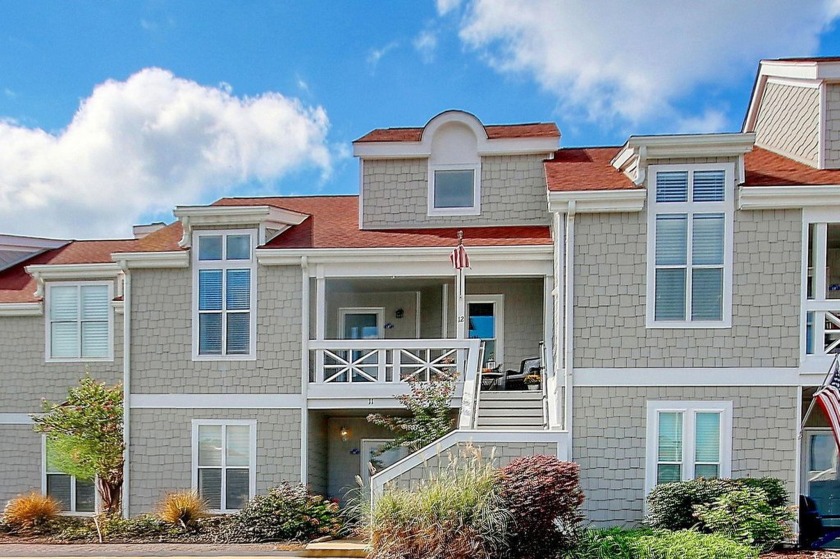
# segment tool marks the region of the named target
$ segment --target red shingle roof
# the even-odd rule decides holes
[[[545,162],[546,181],[549,191],[574,191],[615,190],[639,188],[625,175],[611,165],[611,161],[621,148],[617,147],[595,147],[593,148],[568,148],[557,150],[552,159]]]
[[[0,272],[0,303],[12,303],[35,302],[39,300],[33,295],[36,289],[36,282],[25,271],[25,267],[34,264],[48,264],[52,265],[65,264],[111,263],[111,253],[118,251],[126,251],[136,244],[137,240],[93,240],[91,241],[72,241],[62,247],[45,251],[4,271]]]
[[[358,226],[358,195],[346,196],[272,197],[266,198],[228,198],[217,201],[214,205],[268,205],[310,215],[304,222],[291,228],[267,244],[265,248],[350,248],[427,247],[454,247],[457,242],[457,230],[464,230],[466,246],[501,246],[546,245],[552,242],[549,228],[545,226],[478,227],[384,230],[360,230]]]
[[[840,170],[824,170],[816,169],[765,149],[756,147],[744,156],[745,166],[745,186],[815,185],[831,184],[836,185],[840,184]]]
[[[484,126],[488,139],[532,138],[539,137],[560,138],[560,133],[555,123],[529,123],[525,124],[505,125],[488,125]],[[358,139],[353,143],[382,142],[420,142],[424,127],[408,127],[406,128],[397,128],[375,129]]]

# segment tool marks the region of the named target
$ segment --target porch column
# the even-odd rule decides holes
[[[315,285],[316,289],[316,341],[322,341],[325,339],[326,317],[325,284],[325,278],[322,270],[318,268],[317,272]],[[324,353],[322,348],[315,352],[316,358],[316,364],[315,377],[317,383],[324,383]]]

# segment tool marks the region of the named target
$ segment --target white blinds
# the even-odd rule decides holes
[[[694,202],[714,202],[723,201],[725,196],[725,172],[722,170],[710,170],[708,171],[695,171],[693,174],[693,185],[692,198]]]
[[[50,357],[55,359],[68,358],[106,358],[109,354],[110,330],[110,301],[108,285],[50,285],[48,298],[50,326]]]
[[[661,203],[686,202],[688,193],[688,173],[684,171],[666,172],[658,172],[656,178],[656,202]]]
[[[663,214],[656,217],[656,265],[685,265],[687,256],[687,216],[683,214]]]
[[[723,265],[724,239],[724,214],[694,214],[693,219],[693,232],[692,261],[693,265]]]

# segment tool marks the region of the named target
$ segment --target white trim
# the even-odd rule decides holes
[[[175,409],[296,409],[304,407],[305,400],[303,394],[142,394],[132,393],[130,405],[131,409],[162,409],[166,408]]]
[[[227,230],[200,230],[193,233],[192,243],[196,245],[196,249],[192,251],[192,361],[256,361],[258,293],[257,262],[254,251],[257,241],[258,229],[229,229]],[[226,272],[231,269],[250,269],[250,303],[249,307],[250,319],[249,352],[245,354],[226,354],[227,322],[226,318],[229,312],[225,307],[227,280]],[[199,354],[199,274],[201,270],[218,270],[222,272],[222,295],[221,354]],[[227,237],[233,235],[246,235],[250,236],[251,250],[248,260],[227,260]],[[220,236],[222,240],[222,259],[209,261],[199,260],[198,242],[201,236]]]
[[[807,487],[808,481],[807,471],[810,454],[811,441],[809,435],[818,434],[825,434],[832,435],[832,431],[830,427],[802,427],[802,437],[798,440],[796,478],[795,486],[800,494],[804,495],[808,495]]]
[[[114,362],[114,346],[115,310],[112,305],[114,294],[114,281],[51,281],[46,284],[46,289],[44,309],[45,349],[45,363],[106,362]],[[76,322],[78,326],[78,357],[52,357],[51,349],[51,332],[52,320],[50,316],[50,291],[56,287],[76,287],[78,294],[78,310]],[[108,354],[104,357],[85,357],[81,355],[83,343],[82,330],[82,319],[81,288],[89,286],[105,286],[107,290],[108,310]]]
[[[0,304],[0,317],[42,316],[43,312],[43,307],[42,302],[31,302],[27,303],[4,303]]]
[[[376,316],[377,326],[377,339],[384,339],[384,307],[340,307],[337,314],[338,322],[338,339],[346,339],[344,336],[346,316],[349,314],[372,314]]]
[[[441,263],[448,269],[447,275],[452,275],[452,268],[448,258],[457,240],[453,238],[453,245],[445,247],[407,247],[284,249],[259,248],[255,250],[257,261],[263,265],[298,265],[302,256],[308,256],[310,264],[332,264],[361,262],[367,265],[378,265],[377,275],[391,276],[400,272],[401,264],[414,262]],[[539,260],[552,261],[552,244],[497,246],[469,246],[469,230],[466,230],[467,237],[465,244],[469,253],[471,264],[494,262],[508,258],[519,260]]]
[[[245,226],[256,225],[258,230],[269,228],[282,231],[293,225],[298,225],[307,219],[309,215],[266,205],[261,206],[177,206],[173,212],[176,217],[182,222],[183,236],[179,244],[182,248],[189,248],[194,237],[193,232],[194,227],[209,226]]]
[[[720,429],[720,458],[718,478],[731,478],[733,426],[733,401],[683,401],[647,400],[645,496],[656,486],[656,472],[658,461],[658,414],[664,412],[679,412],[683,414],[681,480],[689,480],[694,478],[695,464],[695,445],[694,418],[697,413],[708,412],[717,412],[721,414]]]
[[[828,134],[827,115],[827,92],[825,82],[819,84],[819,121],[817,133],[818,141],[818,148],[817,167],[824,170],[826,166],[826,157],[827,145],[829,138]]]
[[[256,490],[256,475],[257,465],[256,440],[257,420],[229,420],[207,419],[192,419],[192,462],[191,466],[192,490],[198,492],[198,431],[200,426],[222,426],[223,438],[221,453],[222,460],[220,467],[224,473],[226,458],[226,426],[239,426],[246,425],[250,427],[249,434],[249,500],[255,496]],[[222,475],[221,502],[225,506],[225,474]],[[224,507],[209,512],[220,513],[234,512],[240,509],[229,509]]]
[[[40,282],[59,280],[70,280],[75,281],[103,279],[113,279],[119,276],[122,272],[121,267],[115,263],[97,263],[93,264],[34,264],[25,267],[25,271]]]
[[[734,163],[707,163],[690,165],[668,164],[650,166],[647,176],[650,199],[647,216],[646,291],[646,302],[645,325],[647,329],[727,329],[732,327],[733,264],[734,256]],[[708,213],[724,214],[723,276],[722,311],[721,320],[691,320],[692,283],[692,270],[693,215]],[[687,215],[686,264],[685,305],[685,320],[655,320],[655,279],[657,266],[655,261],[656,243],[656,219],[658,214],[683,214]],[[683,203],[656,203],[656,174],[661,171],[685,171],[688,175],[688,201]],[[705,170],[724,170],[724,202],[692,202],[693,176],[694,172]]]
[[[636,188],[632,189],[624,189],[589,191],[552,191],[548,193],[549,212],[567,213],[569,203],[575,201],[576,213],[642,212],[647,195],[647,191],[643,188]]]
[[[427,199],[427,216],[473,216],[480,215],[481,211],[481,162],[465,164],[433,164],[431,157],[428,164]],[[473,171],[473,201],[472,206],[445,208],[437,208],[434,203],[436,184],[436,171],[465,171],[467,170]]]
[[[311,305],[310,280],[308,270],[308,257],[302,257],[300,262],[301,270],[301,360],[301,397],[305,403],[307,397],[310,378],[310,361],[311,357],[309,346],[310,335]],[[300,455],[301,461],[301,483],[305,485],[308,483],[308,465],[309,443],[308,433],[309,427],[309,417],[308,410],[301,405],[301,451]]]
[[[465,337],[468,336],[469,308],[469,304],[484,304],[489,303],[494,305],[495,347],[494,360],[500,364],[505,364],[505,340],[504,331],[505,311],[504,294],[469,294],[464,297],[465,307],[464,312],[466,317],[465,332]],[[484,360],[489,360],[489,354]]]
[[[0,250],[6,251],[6,250],[31,253],[44,250],[59,248],[65,245],[72,241],[65,240],[4,234],[0,234]]]
[[[811,208],[823,208],[828,205],[840,204],[840,185],[807,185],[785,186],[742,186],[738,187],[738,209],[743,210],[786,209]]]
[[[136,252],[114,253],[110,257],[124,269],[148,269],[171,268],[188,268],[190,264],[190,253],[186,250],[179,250],[177,251],[153,252]]]
[[[665,135],[631,136],[612,161],[612,165],[617,169],[624,169],[630,161],[639,157],[641,148],[645,148],[645,159],[657,159],[703,157],[735,157],[746,153],[752,150],[755,140],[755,133],[746,133],[686,134]]]
[[[0,413],[0,425],[32,425],[33,421],[30,414],[24,413]]]
[[[794,386],[807,381],[802,379],[800,369],[796,368],[757,368],[579,368],[575,369],[574,385],[590,387],[626,386]]]

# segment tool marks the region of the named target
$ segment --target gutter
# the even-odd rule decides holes
[[[123,296],[124,304],[123,318],[124,322],[123,347],[123,407],[124,405],[123,416],[124,463],[122,505],[122,516],[127,519],[129,515],[130,481],[130,420],[131,398],[130,390],[131,382],[131,273],[127,266],[123,267],[124,275],[124,292]]]
[[[564,306],[564,368],[566,388],[565,417],[565,428],[570,434],[569,461],[573,460],[573,405],[574,377],[573,364],[574,310],[573,302],[574,294],[574,229],[576,208],[574,201],[570,201],[565,219],[565,250],[564,291],[565,295]]]
[[[305,486],[308,482],[308,394],[310,354],[309,350],[310,324],[310,285],[308,256],[301,256],[300,261],[302,276],[302,297],[301,303],[302,307],[301,324],[302,343],[301,364],[301,392],[302,396],[301,415],[301,482]]]

